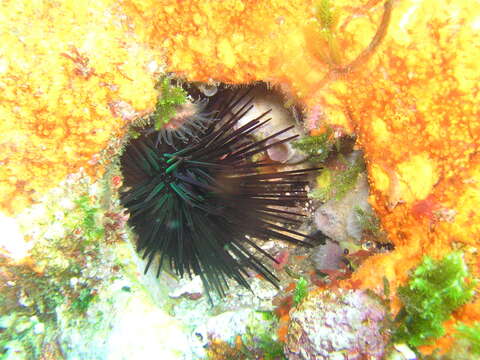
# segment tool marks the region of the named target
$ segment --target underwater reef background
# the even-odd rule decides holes
[[[70,175],[83,169],[92,179],[99,179],[120,147],[116,140],[125,134],[134,120],[151,112],[159,95],[155,85],[162,74],[169,73],[190,82],[241,84],[264,81],[280,88],[291,100],[304,106],[306,125],[311,134],[321,133],[326,126],[338,126],[357,136],[357,147],[363,149],[370,188],[369,200],[395,249],[366,259],[349,279],[341,281],[339,286],[346,289],[369,289],[381,295],[386,280],[390,287],[390,306],[395,315],[403,306],[396,290],[407,284],[410,271],[418,266],[426,255],[437,261],[455,250],[461,251],[473,278],[479,278],[480,205],[480,65],[478,60],[480,37],[480,2],[474,1],[425,0],[300,1],[296,2],[239,0],[213,1],[103,0],[99,1],[25,2],[3,1],[0,5],[0,207],[6,218],[19,216],[33,205],[44,202],[43,197]],[[446,325],[450,332],[433,344],[419,348],[426,354],[438,348],[445,352],[452,346],[454,329],[458,321],[470,325],[480,321],[480,300],[477,296],[448,316]],[[8,261],[17,264],[35,264],[35,258],[27,253]],[[32,238],[16,239],[30,249]]]

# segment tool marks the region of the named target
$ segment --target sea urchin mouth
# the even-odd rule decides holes
[[[274,146],[292,140],[295,136],[275,141],[277,137],[291,128],[287,128],[258,141],[251,140],[251,134],[268,121],[269,110],[242,126],[235,126],[252,108],[252,100],[248,90],[241,92],[227,91],[212,98],[204,108],[212,118],[207,127],[193,134],[184,133],[185,139],[174,139],[170,142],[158,141],[159,133],[148,127],[140,130],[141,135],[130,142],[121,158],[121,163],[126,189],[121,196],[122,203],[130,212],[129,222],[138,236],[138,250],[147,261],[146,272],[157,255],[159,259],[157,277],[165,263],[178,275],[200,275],[208,295],[212,290],[223,296],[228,286],[226,279],[230,278],[249,289],[247,268],[251,268],[276,286],[279,279],[263,264],[260,254],[274,261],[276,260],[256,244],[253,239],[266,240],[272,238],[308,246],[309,237],[291,228],[301,223],[299,209],[307,199],[305,187],[308,182],[305,176],[313,169],[305,169],[267,173],[260,171],[267,163],[251,158]]]

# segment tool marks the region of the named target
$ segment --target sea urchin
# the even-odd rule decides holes
[[[147,261],[146,272],[155,258],[159,256],[157,277],[165,263],[178,275],[200,275],[208,295],[212,290],[223,296],[227,287],[227,279],[231,278],[244,287],[249,288],[247,267],[252,269],[276,286],[279,279],[262,263],[261,254],[274,261],[273,257],[257,245],[253,240],[274,238],[296,244],[309,245],[308,236],[294,230],[292,226],[300,223],[298,209],[307,199],[305,187],[308,182],[305,175],[313,169],[290,170],[273,173],[262,172],[261,168],[271,164],[251,158],[273,146],[292,140],[295,136],[279,140],[278,136],[289,130],[287,128],[259,141],[252,140],[251,134],[268,121],[269,110],[242,126],[236,124],[253,108],[248,89],[241,92],[226,90],[210,99],[203,110],[213,118],[206,127],[199,127],[196,134],[184,133],[182,139],[173,138],[165,142],[162,134],[152,126],[137,130],[142,135],[130,141],[120,159],[126,187],[120,199],[130,212],[130,222],[138,236],[138,250]]]

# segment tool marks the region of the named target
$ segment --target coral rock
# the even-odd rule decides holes
[[[285,347],[285,354],[289,360],[339,360],[382,359],[388,339],[388,335],[385,326],[385,310],[379,301],[373,298],[363,291],[340,289],[336,291],[324,291],[312,294],[297,308],[290,313],[289,330]]]
[[[76,2],[71,0],[58,2],[27,2],[3,1],[0,5],[2,28],[0,35],[0,135],[0,210],[9,213],[17,213],[43,195],[67,176],[82,167],[97,176],[101,173],[96,154],[105,148],[112,136],[120,134],[126,122],[154,106],[156,95],[154,87],[156,66],[148,66],[160,63],[160,55],[140,43],[138,38],[128,27],[124,16],[119,12],[115,0]]]

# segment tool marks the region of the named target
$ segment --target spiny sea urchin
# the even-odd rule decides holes
[[[202,121],[202,126],[189,126],[197,132],[182,132],[182,138],[173,137],[166,142],[162,133],[151,126],[138,130],[141,135],[130,142],[121,158],[121,163],[126,188],[120,199],[130,212],[130,223],[138,235],[138,250],[147,261],[146,273],[157,255],[159,258],[157,277],[164,264],[168,264],[173,271],[180,276],[200,275],[208,295],[213,290],[223,297],[227,286],[227,278],[232,278],[244,287],[249,288],[247,268],[251,268],[276,286],[279,279],[262,263],[259,253],[274,261],[273,257],[257,245],[253,240],[274,238],[301,245],[310,245],[307,236],[290,228],[299,223],[301,214],[296,211],[307,199],[305,187],[308,182],[305,176],[313,169],[305,169],[266,173],[259,170],[268,165],[264,160],[252,160],[254,156],[274,146],[292,140],[296,135],[272,142],[291,128],[286,128],[259,141],[252,140],[251,135],[267,121],[268,111],[241,126],[237,123],[253,108],[252,99],[248,89],[241,91],[224,90],[210,99],[201,110],[210,116],[210,121]]]

